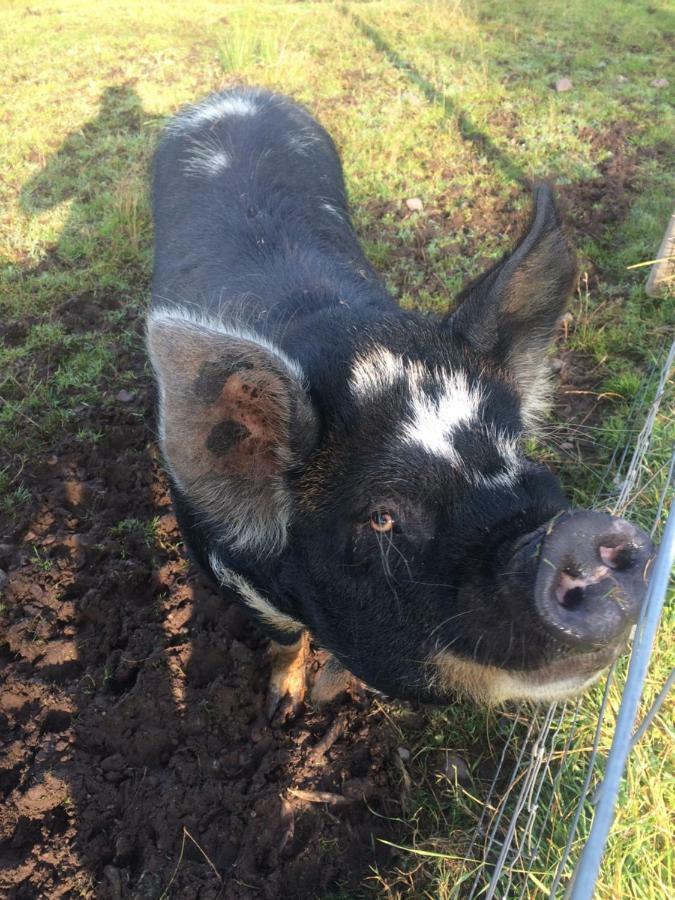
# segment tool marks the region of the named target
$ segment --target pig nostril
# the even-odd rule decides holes
[[[563,571],[560,575],[558,585],[555,592],[558,603],[564,608],[568,610],[575,610],[580,607],[586,598],[584,592],[587,582],[576,575],[569,572]]]
[[[558,595],[558,601],[565,609],[574,610],[578,608],[585,600],[583,587],[573,587],[564,592],[562,596]]]
[[[609,546],[601,545],[598,550],[600,558],[604,564],[613,570],[621,572],[626,571],[632,568],[636,561],[636,549],[632,544],[625,543],[614,546]]]

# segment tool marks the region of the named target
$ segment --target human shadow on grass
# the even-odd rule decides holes
[[[130,281],[127,298],[108,287],[73,296],[72,289],[57,287],[51,317],[70,336],[90,334],[110,343],[114,362],[100,377],[98,401],[82,403],[73,395],[73,427],[56,437],[44,457],[27,461],[34,506],[8,553],[12,615],[5,646],[6,678],[24,701],[2,710],[17,758],[2,785],[12,820],[0,839],[7,863],[0,875],[16,898],[93,892],[104,899],[314,897],[342,887],[354,892],[375,863],[387,866],[391,855],[378,836],[396,837],[387,817],[400,815],[397,778],[393,774],[393,733],[367,697],[345,698],[322,710],[307,709],[294,723],[268,723],[263,713],[268,668],[264,642],[239,606],[204,582],[184,558],[154,435],[154,394],[142,345],[143,313],[135,299],[148,291],[147,271],[127,263],[124,252],[107,260],[115,281]],[[95,267],[94,252],[119,235],[101,230],[99,191],[113,192],[126,167],[147,163],[145,132],[157,126],[130,85],[105,89],[98,116],[68,138],[22,191],[22,205],[29,214],[71,201],[68,219],[48,259],[21,276],[29,281],[51,273]],[[311,791],[336,796],[335,803],[313,802]],[[129,186],[140,193],[147,188],[139,178]],[[58,377],[58,362],[44,377]]]
[[[148,151],[149,137],[160,125],[160,118],[146,112],[133,85],[123,84],[106,88],[101,97],[98,115],[68,136],[37,173],[24,184],[20,193],[20,206],[25,215],[32,216],[70,202],[68,214],[57,241],[34,270],[27,270],[23,277],[58,270],[74,273],[81,269],[86,278],[87,270],[101,271],[109,281],[123,284],[127,276],[138,281],[144,277],[138,257],[141,236],[135,232],[143,223],[146,186],[139,176],[139,167]]]

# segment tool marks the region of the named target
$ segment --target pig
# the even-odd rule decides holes
[[[302,707],[308,637],[331,654],[335,665],[390,697],[442,704],[458,694],[488,705],[511,699],[553,701],[576,694],[591,685],[623,650],[644,598],[653,548],[647,535],[629,522],[601,512],[572,509],[552,471],[524,455],[524,440],[545,416],[550,398],[548,351],[575,279],[575,261],[563,234],[551,187],[536,185],[531,223],[513,250],[461,292],[453,309],[441,317],[399,308],[364,255],[351,220],[339,155],[330,136],[306,110],[291,100],[259,89],[240,88],[213,95],[175,115],[164,131],[154,158],[153,205],[155,232],[152,299],[147,321],[147,345],[158,388],[158,431],[178,522],[191,557],[224,593],[236,595],[273,644],[268,714],[284,703],[292,715]]]

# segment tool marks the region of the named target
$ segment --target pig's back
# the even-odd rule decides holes
[[[348,214],[345,188],[339,159],[331,138],[307,112],[288,99],[259,90],[239,90],[214,95],[199,105],[186,109],[169,123],[155,157],[153,195],[155,226],[155,265],[153,283],[153,304],[186,305],[198,313],[235,318],[245,325],[264,332],[323,307],[346,301],[369,304],[391,303],[361,251]]]

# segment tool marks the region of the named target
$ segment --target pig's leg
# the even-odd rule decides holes
[[[266,709],[268,719],[272,718],[278,709],[282,710],[284,718],[293,718],[298,714],[304,700],[306,688],[305,666],[309,651],[309,638],[307,632],[303,632],[298,641],[290,645],[283,645],[274,641],[270,643],[271,670]]]

